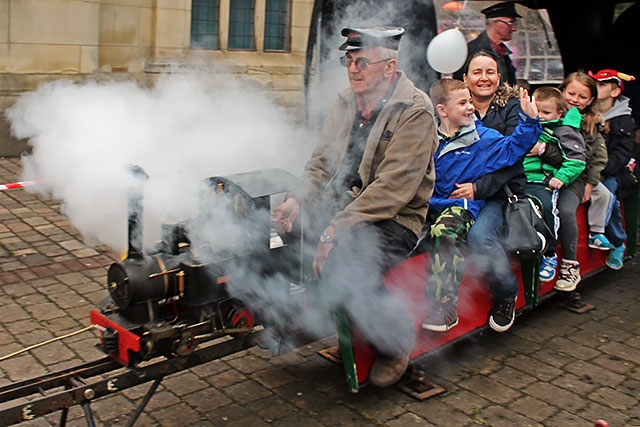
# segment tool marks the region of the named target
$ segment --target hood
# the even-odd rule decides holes
[[[461,128],[458,134],[449,140],[440,139],[441,151],[437,155],[438,158],[449,152],[472,145],[479,140],[475,122],[473,122],[469,125]]]
[[[631,115],[632,110],[629,106],[629,98],[621,95],[614,101],[612,108],[604,113],[604,119],[608,120],[615,117],[623,115]]]
[[[519,88],[515,86],[511,86],[505,83],[505,84],[499,86],[497,91],[492,102],[498,107],[501,108],[505,107],[509,100],[513,98],[519,99]]]

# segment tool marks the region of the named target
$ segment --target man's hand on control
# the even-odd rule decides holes
[[[292,231],[294,222],[300,211],[300,206],[296,199],[290,198],[275,208],[271,218],[272,226],[279,232],[284,233],[288,233]]]

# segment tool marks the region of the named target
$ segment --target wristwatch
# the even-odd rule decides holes
[[[320,237],[320,242],[324,244],[336,244],[337,242],[337,240],[329,235],[325,232],[323,232]]]

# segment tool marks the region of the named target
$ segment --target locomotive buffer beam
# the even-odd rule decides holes
[[[127,425],[133,425],[165,376],[209,362],[246,349],[253,346],[264,330],[260,330],[247,336],[230,339],[225,338],[199,349],[187,356],[165,359],[159,358],[137,367],[125,368],[120,364],[108,357],[72,368],[12,384],[0,388],[0,419],[3,426],[13,425],[61,410],[60,426],[65,426],[68,408],[82,404],[88,426],[94,426],[90,405],[92,401],[153,380],[152,385],[132,416]]]

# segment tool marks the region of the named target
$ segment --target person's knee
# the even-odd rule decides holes
[[[558,215],[562,224],[563,220],[564,222],[571,221],[576,221],[576,212],[577,208],[575,206],[571,205],[565,205],[559,204],[558,207]]]
[[[477,229],[475,225],[470,228],[467,238],[467,244],[469,248],[475,251],[495,247],[498,243],[498,233],[495,229],[488,227],[478,227]]]

